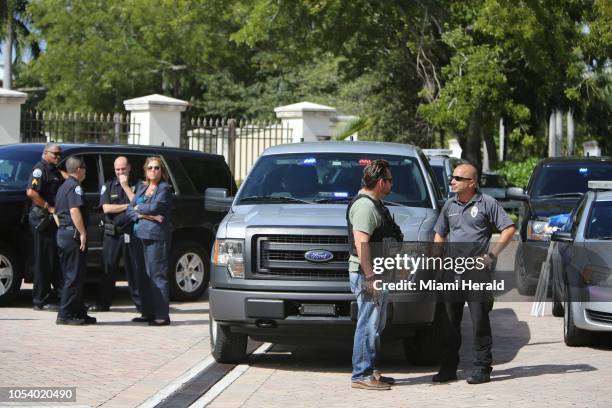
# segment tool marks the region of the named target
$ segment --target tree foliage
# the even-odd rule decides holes
[[[46,44],[46,50],[20,74],[21,81],[40,84],[48,90],[42,106],[55,109],[120,110],[125,99],[159,92],[190,101],[192,110],[206,115],[271,118],[274,107],[303,100],[329,105],[363,118],[362,138],[413,143],[425,147],[442,144],[448,136],[458,137],[467,158],[479,164],[482,141],[495,152],[496,127],[502,117],[509,132],[508,148],[518,159],[546,152],[546,122],[552,109],[573,109],[578,123],[577,140],[594,137],[603,142],[610,137],[610,68],[612,5],[607,0],[448,0],[412,1],[388,0],[373,2],[366,0],[32,0],[27,11],[39,40]]]

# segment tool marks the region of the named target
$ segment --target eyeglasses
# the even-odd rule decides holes
[[[472,180],[472,178],[470,178],[458,176],[453,175],[452,177],[451,175],[451,180],[461,181],[465,181]]]
[[[159,166],[149,166],[148,165],[147,170],[160,170],[161,167]]]
[[[61,157],[62,152],[50,151],[46,150],[45,152],[50,154],[56,157]]]
[[[391,177],[383,177],[382,180],[387,181],[392,183],[393,182],[393,178]]]

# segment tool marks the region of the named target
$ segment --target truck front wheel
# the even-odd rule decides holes
[[[239,363],[243,361],[246,355],[246,349],[248,337],[246,334],[236,333],[231,332],[230,326],[220,324],[213,318],[212,314],[209,310],[210,334],[210,339],[212,354],[216,361],[222,363]]]

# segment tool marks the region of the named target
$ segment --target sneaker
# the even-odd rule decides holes
[[[131,319],[132,322],[141,323],[145,323],[153,321],[153,319],[148,317],[142,316],[138,316],[140,317],[135,317]]]
[[[170,325],[170,321],[169,319],[167,320],[152,320],[148,322],[148,325],[151,326],[166,326]]]
[[[56,325],[83,325],[85,324],[85,320],[80,318],[72,318],[74,317],[66,318],[61,318],[59,316],[56,320]]]
[[[88,315],[85,315],[81,318],[84,320],[84,324],[95,324],[97,323],[97,319],[94,317]]]
[[[375,379],[374,380],[373,376],[360,380],[356,380],[352,381],[351,386],[352,388],[372,390],[390,390],[391,386],[388,384]]]
[[[50,311],[57,312],[59,309],[58,305],[49,303],[48,304],[40,305],[35,305],[33,306],[33,310],[38,311]]]
[[[106,312],[110,310],[110,306],[95,304],[97,305],[90,306],[88,310],[88,311],[93,312]]]
[[[487,369],[482,369],[476,370],[466,379],[467,383],[472,384],[478,384],[490,382],[490,374],[492,370],[493,369],[489,368]]]
[[[457,380],[457,375],[456,371],[446,370],[440,370],[439,372],[432,377],[432,382],[441,383]]]
[[[374,371],[373,376],[375,380],[391,385],[395,384],[395,380],[394,378],[381,375],[380,372],[376,371]]]

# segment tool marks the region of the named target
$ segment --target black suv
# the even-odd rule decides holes
[[[147,156],[160,156],[168,168],[171,184],[174,191],[172,222],[172,243],[169,272],[171,295],[174,300],[192,300],[201,296],[208,286],[210,250],[214,241],[217,226],[225,213],[206,211],[203,206],[204,193],[207,188],[225,188],[235,194],[236,185],[223,156],[181,149],[149,146],[82,144],[61,144],[63,158],[58,167],[63,168],[68,157],[78,155],[84,158],[88,171],[83,187],[90,210],[90,222],[87,227],[89,244],[87,281],[98,281],[102,268],[102,230],[98,226],[103,217],[102,210],[98,208],[101,186],[109,177],[114,175],[114,160],[118,155],[126,156],[131,163],[133,177],[142,178],[144,161]],[[16,295],[23,279],[31,283],[32,276],[30,268],[31,236],[27,219],[28,200],[25,195],[28,179],[36,162],[40,160],[45,144],[17,144],[0,146],[0,248],[0,304],[6,304]]]
[[[517,250],[515,260],[515,274],[517,289],[522,295],[533,295],[535,291],[542,263],[545,259],[552,232],[561,226],[554,224],[555,218],[563,221],[564,217],[557,217],[571,212],[583,195],[588,191],[588,180],[612,180],[612,157],[571,157],[561,158],[546,158],[539,162],[531,176],[526,191],[516,187],[509,188],[507,194],[508,198],[523,201],[523,206],[520,227],[521,244]]]

